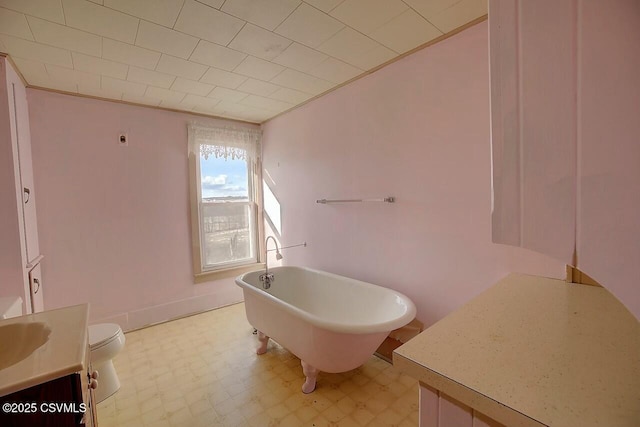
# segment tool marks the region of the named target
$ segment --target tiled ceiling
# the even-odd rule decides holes
[[[408,51],[454,30],[486,14],[487,0],[125,0],[0,0],[0,51],[9,55],[30,86],[236,119],[259,123],[327,91]]]

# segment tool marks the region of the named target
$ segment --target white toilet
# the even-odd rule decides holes
[[[98,403],[115,393],[120,387],[120,383],[113,365],[112,360],[122,349],[125,343],[125,337],[119,325],[111,323],[101,323],[103,324],[90,325],[88,329],[89,334],[90,356],[93,370],[98,371],[99,377],[99,384],[95,392],[95,396]]]

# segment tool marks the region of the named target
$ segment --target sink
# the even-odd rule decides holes
[[[31,355],[37,349],[47,342],[51,331],[44,322],[21,322],[0,326],[0,371],[19,362]]]

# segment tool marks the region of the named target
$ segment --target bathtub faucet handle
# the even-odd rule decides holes
[[[271,284],[274,280],[274,275],[271,273],[264,273],[266,274],[261,274],[259,277],[260,281],[263,282],[263,288],[265,289],[269,289],[271,285]]]

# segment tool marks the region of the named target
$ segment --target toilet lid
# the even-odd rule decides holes
[[[104,323],[102,324],[90,325],[88,329],[89,335],[89,341],[90,347],[98,346],[115,338],[121,331],[119,324],[109,323]]]

